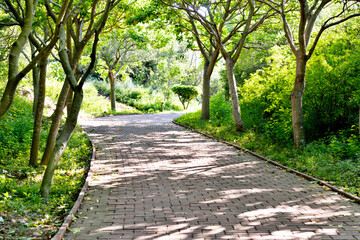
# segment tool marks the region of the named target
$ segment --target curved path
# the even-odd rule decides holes
[[[337,194],[279,169],[247,154],[240,153],[232,148],[181,128],[170,122],[177,114],[117,116],[96,119],[82,123],[97,147],[94,169],[95,174],[89,188],[88,194],[80,209],[78,218],[71,226],[71,231],[65,235],[65,239],[196,239],[274,239],[360,239],[360,206]]]

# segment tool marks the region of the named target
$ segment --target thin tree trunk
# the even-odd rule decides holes
[[[305,144],[305,136],[304,121],[302,101],[305,88],[305,82],[306,62],[305,57],[297,59],[296,77],[293,90],[291,94],[292,112],[293,132],[294,142],[295,148],[299,148],[301,146]]]
[[[37,104],[38,106],[39,87],[39,66],[38,64],[32,69],[33,85],[34,98],[33,101],[33,115],[35,119],[36,110]],[[31,51],[33,57],[33,53],[35,53],[35,49],[34,45],[30,43]]]
[[[33,133],[32,144],[29,163],[30,166],[37,166],[38,162],[38,155],[41,136],[41,130],[43,114],[45,99],[46,76],[47,74],[47,56],[45,56],[40,62],[40,75],[39,82],[38,103],[36,107],[36,111],[34,117],[34,126]]]
[[[65,80],[57,103],[56,108],[53,115],[52,122],[48,136],[45,150],[43,156],[42,155],[41,165],[47,165],[48,163],[54,148],[55,144],[56,138],[61,121],[62,116],[64,111],[66,101],[68,93],[70,89],[70,86],[67,80]]]
[[[31,0],[25,0],[25,16],[21,27],[21,31],[18,37],[11,47],[9,55],[8,66],[8,81],[0,101],[0,121],[10,108],[13,103],[15,96],[16,90],[20,80],[15,78],[19,72],[19,65],[20,55],[23,48],[27,41],[29,35],[31,31],[31,28],[33,21],[35,7],[37,3]]]
[[[108,72],[108,73],[110,85],[110,95],[111,105],[111,109],[112,111],[116,111],[116,107],[115,90],[115,80],[113,72],[110,68]]]
[[[244,131],[244,123],[241,117],[240,110],[238,95],[237,90],[236,82],[233,69],[234,69],[234,62],[232,58],[228,56],[226,59],[226,65],[227,77],[228,79],[232,105],[232,112],[234,123],[235,123],[236,131]]]
[[[202,104],[202,108],[201,119],[204,120],[209,120],[210,116],[210,76],[208,73],[210,63],[209,61],[205,59],[204,65],[203,82],[203,87]]]
[[[76,126],[78,117],[82,103],[83,95],[82,89],[75,92],[73,101],[70,113],[65,122],[63,130],[60,133],[53,150],[46,169],[44,175],[42,183],[40,190],[41,196],[46,199],[48,198],[50,190],[51,184],[55,169],[66,146]]]

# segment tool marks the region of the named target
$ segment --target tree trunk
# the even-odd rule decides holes
[[[42,184],[40,190],[41,196],[46,199],[48,198],[51,184],[52,180],[56,167],[65,148],[75,128],[82,103],[83,95],[82,89],[78,89],[74,94],[73,102],[72,104],[70,113],[65,122],[63,130],[60,133],[53,150],[43,177]]]
[[[36,110],[37,104],[38,106],[39,87],[39,66],[38,64],[32,69],[33,85],[34,98],[33,101],[33,115],[35,119]],[[32,55],[32,57],[36,50],[34,45],[30,43],[31,51]]]
[[[235,123],[236,131],[244,131],[244,123],[241,117],[240,110],[238,95],[237,90],[236,82],[233,69],[234,69],[234,63],[233,59],[229,56],[225,58],[226,62],[226,66],[227,76],[229,84],[230,93],[232,102],[232,112],[234,123]]]
[[[71,107],[73,100],[74,93],[73,92],[71,88],[70,88],[66,99],[66,103],[67,115],[68,116],[70,115]]]
[[[0,101],[0,121],[10,108],[13,103],[15,96],[16,90],[20,80],[15,78],[18,74],[19,70],[19,65],[20,55],[23,48],[26,43],[31,30],[31,28],[33,21],[35,6],[37,3],[31,0],[25,0],[25,16],[22,23],[21,27],[21,31],[18,37],[11,47],[9,55],[8,66],[8,81]]]
[[[38,89],[39,87],[38,96],[38,100],[34,117],[34,126],[33,133],[32,144],[29,163],[30,166],[36,166],[38,163],[38,154],[41,136],[41,130],[43,114],[45,99],[46,76],[47,72],[47,56],[45,56],[40,62],[40,73],[39,84]]]
[[[205,59],[204,65],[203,82],[203,87],[202,104],[202,108],[201,119],[204,120],[209,120],[210,116],[210,78],[211,74],[208,74],[210,62],[209,61]]]
[[[43,156],[42,155],[41,165],[47,165],[48,163],[54,148],[55,144],[56,138],[61,121],[68,93],[70,89],[70,86],[67,80],[65,80],[57,103],[56,108],[53,115],[52,122],[48,136],[45,150]]]
[[[211,52],[209,58],[204,53],[203,56],[205,61],[204,65],[203,82],[203,87],[202,106],[202,114],[201,119],[204,120],[209,120],[210,116],[210,83],[211,77],[220,52],[217,48],[211,55]]]
[[[115,80],[113,72],[110,68],[108,72],[108,73],[110,85],[110,95],[111,105],[111,109],[112,111],[116,111],[116,107],[115,90]]]
[[[301,146],[305,144],[305,136],[304,121],[302,101],[305,88],[305,79],[306,67],[307,61],[306,63],[305,57],[298,57],[297,62],[296,77],[293,90],[291,94],[292,112],[293,132],[294,142],[295,148],[299,148]]]

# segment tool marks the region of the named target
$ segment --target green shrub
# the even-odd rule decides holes
[[[293,79],[295,78],[294,73],[294,58],[282,47],[274,47],[272,50],[272,55],[267,60],[272,63],[270,66],[258,71],[250,77],[240,89],[240,99],[241,111],[246,127],[264,133],[275,140],[285,144],[292,140],[291,102],[289,97],[291,93]]]
[[[331,135],[342,129],[348,129],[353,125],[358,125],[358,116],[360,84],[358,84],[360,77],[360,53],[359,40],[350,41],[351,36],[330,36],[327,42],[320,42],[315,55],[311,59],[308,64],[306,79],[306,87],[303,99],[304,121],[305,129],[308,142]],[[240,87],[240,101],[242,116],[247,128],[254,129],[268,135],[275,140],[288,145],[292,140],[291,102],[290,97],[295,77],[295,59],[288,50],[280,47],[274,47],[271,51],[271,55],[267,61],[271,63],[268,67],[258,71],[245,81],[244,85]]]
[[[181,102],[185,110],[186,109],[187,109],[191,100],[195,98],[199,95],[199,93],[196,88],[197,87],[186,85],[178,85],[171,88],[171,89],[174,93],[178,95],[179,99]]]
[[[28,103],[23,99],[16,97],[13,106],[0,122],[0,163],[2,158],[3,159],[15,157],[26,151],[31,143],[33,125],[32,108],[32,104]]]

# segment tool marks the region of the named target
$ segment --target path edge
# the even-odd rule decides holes
[[[89,170],[83,186],[79,194],[77,199],[72,208],[68,214],[65,218],[62,225],[61,226],[55,236],[52,237],[51,240],[62,240],[74,217],[77,213],[80,206],[83,201],[90,182],[92,177],[93,177],[93,169],[95,161],[95,156],[96,150],[95,146],[93,142],[86,132],[85,132],[91,143],[92,147],[92,157],[91,157]]]
[[[359,204],[360,204],[360,197],[358,197],[350,193],[344,191],[324,181],[311,176],[293,169],[283,165],[279,163],[260,155],[247,149],[213,136],[200,131],[195,129],[191,127],[175,121],[174,119],[172,122],[174,124],[190,130],[204,136],[223,143],[227,145],[231,146],[237,149],[250,154],[258,158],[278,167],[285,170],[286,171],[291,173],[302,177],[310,181],[315,181],[319,184],[327,187],[333,191],[338,193],[350,199]]]

